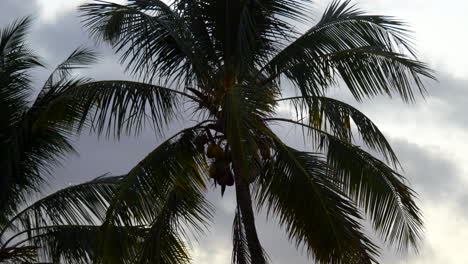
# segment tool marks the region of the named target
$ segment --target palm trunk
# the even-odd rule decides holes
[[[259,240],[256,229],[251,197],[248,183],[245,180],[241,173],[239,168],[234,168],[235,176],[236,198],[240,210],[242,222],[246,235],[247,242],[252,264],[265,264],[266,262],[262,247]]]

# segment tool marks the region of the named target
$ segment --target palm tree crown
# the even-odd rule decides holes
[[[266,263],[267,259],[257,236],[252,203],[274,215],[296,245],[303,245],[317,263],[369,263],[377,261],[378,247],[363,234],[361,222],[365,214],[383,240],[403,250],[416,245],[421,236],[422,222],[420,212],[414,201],[414,193],[405,183],[404,177],[395,171],[398,161],[388,142],[373,122],[358,110],[343,102],[326,97],[327,90],[341,80],[358,101],[381,94],[398,96],[407,102],[414,99],[413,87],[423,92],[422,77],[432,78],[431,71],[416,59],[405,24],[391,17],[367,15],[347,2],[332,2],[317,23],[301,34],[295,30],[297,23],[308,24],[310,20],[307,0],[175,0],[168,4],[159,0],[131,0],[125,5],[99,1],[81,7],[86,25],[95,37],[111,43],[129,70],[147,82],[105,81],[81,85],[76,91],[84,115],[100,133],[119,135],[140,131],[148,121],[161,134],[170,122],[179,116],[183,105],[187,105],[199,123],[183,130],[162,143],[119,181],[115,195],[110,199],[102,229],[106,235],[121,227],[144,227],[147,232],[137,243],[106,238],[99,246],[102,263],[183,263],[191,261],[184,240],[188,230],[202,231],[211,217],[212,209],[203,194],[211,181],[223,191],[230,186],[235,187],[237,205],[233,230],[233,263]],[[307,152],[291,148],[270,129],[273,122],[301,126],[314,140],[314,148]],[[288,103],[298,112],[294,119],[278,117],[277,104]],[[366,148],[381,155],[382,161],[355,145],[361,139]],[[297,93],[296,97],[283,97],[287,88]]]
[[[102,177],[81,185],[70,187],[31,203],[33,194],[39,192],[46,173],[50,173],[54,166],[58,165],[66,155],[74,151],[71,140],[84,111],[74,99],[71,92],[77,87],[91,80],[72,76],[73,70],[85,67],[94,62],[96,57],[95,53],[85,48],[78,48],[56,67],[41,86],[37,88],[33,84],[31,71],[36,67],[43,67],[41,60],[27,45],[26,37],[32,19],[25,17],[0,30],[0,221],[0,263],[54,263],[65,261],[69,263],[77,263],[90,262],[90,248],[95,248],[91,242],[97,236],[107,203],[103,203],[113,192],[115,184],[119,177]],[[77,204],[88,209],[79,213],[75,211]]]
[[[60,162],[66,154],[74,151],[70,141],[70,137],[80,113],[80,109],[70,105],[70,97],[64,96],[67,91],[88,81],[90,79],[71,77],[71,70],[84,67],[95,61],[95,54],[89,50],[84,48],[77,49],[64,61],[56,67],[41,87],[37,89],[32,85],[31,70],[36,67],[43,67],[42,62],[28,46],[25,40],[31,20],[23,17],[0,31],[0,176],[0,209],[2,213],[0,217],[1,224],[16,212],[17,205],[28,199],[27,194],[32,191],[37,191],[40,185],[44,180],[43,175]]]

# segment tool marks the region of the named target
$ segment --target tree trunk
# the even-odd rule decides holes
[[[246,235],[247,242],[252,264],[265,264],[266,262],[263,250],[258,237],[256,229],[254,215],[252,205],[252,201],[249,188],[249,185],[242,176],[240,169],[236,166],[238,168],[234,168],[235,176],[236,197],[237,203],[239,207],[241,215],[242,222]]]

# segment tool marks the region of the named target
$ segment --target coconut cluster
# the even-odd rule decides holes
[[[234,178],[231,167],[231,163],[232,163],[229,150],[224,150],[218,145],[213,143],[208,145],[206,153],[207,157],[212,159],[212,161],[209,170],[209,176],[214,179],[216,183],[220,184],[222,186],[232,186],[234,183]]]
[[[194,142],[199,151],[206,154],[206,155],[210,160],[209,177],[213,179],[215,183],[221,185],[223,189],[227,186],[232,186],[234,183],[234,175],[232,165],[231,151],[227,146],[223,146],[222,142],[217,142],[211,138],[211,140],[204,134],[197,136]],[[259,168],[263,162],[261,162],[271,158],[271,149],[267,142],[264,138],[261,137],[253,152],[254,154],[248,156],[249,166],[249,173],[243,177],[249,183],[254,182],[260,172]]]

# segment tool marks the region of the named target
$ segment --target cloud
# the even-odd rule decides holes
[[[2,0],[1,4],[0,17],[0,25],[5,25],[11,23],[12,21],[16,19],[24,16],[33,15],[33,12],[30,11],[37,7],[33,4],[28,6],[23,3],[25,2],[13,0]]]
[[[451,199],[462,183],[460,176],[461,174],[457,164],[450,160],[444,157],[443,152],[440,148],[434,147],[422,147],[404,140],[393,140],[391,143],[397,154],[402,164],[404,170],[404,174],[417,192],[427,201],[438,202],[442,200]]]

